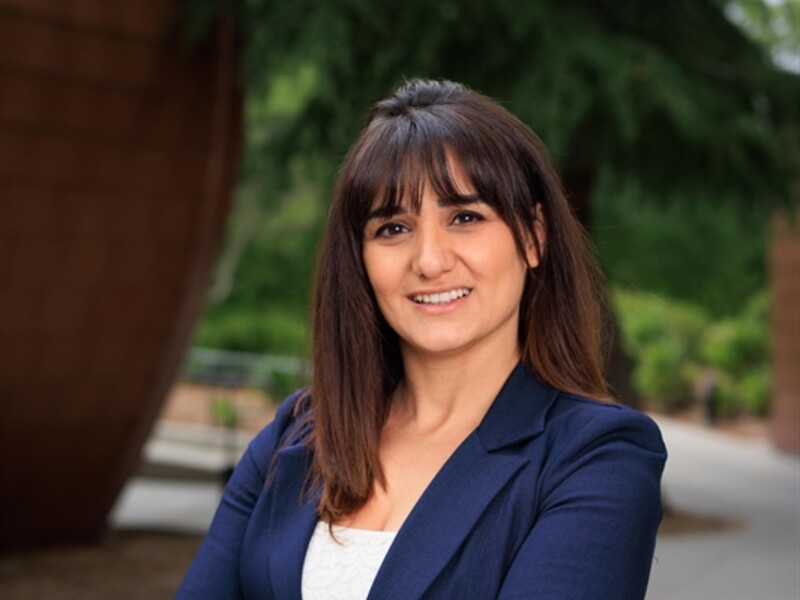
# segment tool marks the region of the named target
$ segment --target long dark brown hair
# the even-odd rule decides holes
[[[375,482],[384,483],[378,452],[381,432],[388,415],[392,393],[404,375],[397,336],[381,315],[367,277],[362,256],[362,240],[369,213],[377,203],[393,208],[405,200],[418,208],[423,187],[428,182],[441,198],[460,195],[447,163],[451,159],[459,165],[481,199],[492,207],[509,226],[522,256],[527,239],[537,241],[535,222],[545,231],[538,267],[529,270],[521,304],[519,338],[522,360],[539,378],[558,390],[598,398],[608,397],[602,371],[605,309],[602,282],[584,233],[571,211],[558,178],[538,137],[498,103],[458,83],[415,79],[371,107],[364,129],[346,157],[334,189],[315,282],[313,380],[306,416],[309,434],[307,441],[313,451],[311,482],[319,494],[320,518],[332,523],[360,509],[371,496]]]

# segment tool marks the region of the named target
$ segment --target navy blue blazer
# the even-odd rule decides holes
[[[548,387],[520,365],[515,368],[478,428],[471,433],[440,470],[402,525],[374,581],[368,600],[464,599],[639,600],[644,597],[652,561],[656,532],[661,519],[660,480],[666,454],[659,430],[651,419],[629,408],[565,394]],[[292,431],[294,394],[281,406],[274,421],[253,440],[230,480],[206,538],[176,595],[179,600],[271,599],[300,600],[303,559],[317,520],[316,499],[303,493],[311,453],[299,439],[283,439]],[[274,457],[276,461],[271,484],[265,487],[266,472]]]

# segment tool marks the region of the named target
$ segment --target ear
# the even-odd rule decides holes
[[[529,267],[533,269],[539,265],[545,250],[546,236],[546,231],[543,212],[541,204],[537,203],[534,210],[534,218],[533,229],[535,237],[528,236],[526,243],[526,261]]]

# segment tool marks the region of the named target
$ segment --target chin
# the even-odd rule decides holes
[[[467,340],[450,338],[445,339],[438,338],[434,340],[430,339],[426,340],[413,340],[407,344],[410,350],[416,353],[444,356],[449,356],[457,354],[468,349],[471,346]]]

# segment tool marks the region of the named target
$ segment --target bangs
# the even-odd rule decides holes
[[[377,118],[370,123],[353,154],[351,163],[346,170],[351,176],[347,198],[349,222],[360,235],[371,213],[377,211],[392,214],[402,207],[419,213],[425,186],[430,185],[435,194],[447,204],[462,204],[473,200],[476,194],[482,202],[490,205],[511,228],[517,241],[521,243],[520,223],[530,215],[535,202],[530,193],[525,174],[506,144],[487,138],[486,133],[451,112],[447,115],[419,111],[391,118]],[[464,185],[471,186],[474,191],[462,189]],[[456,177],[453,169],[458,169],[460,177]]]

